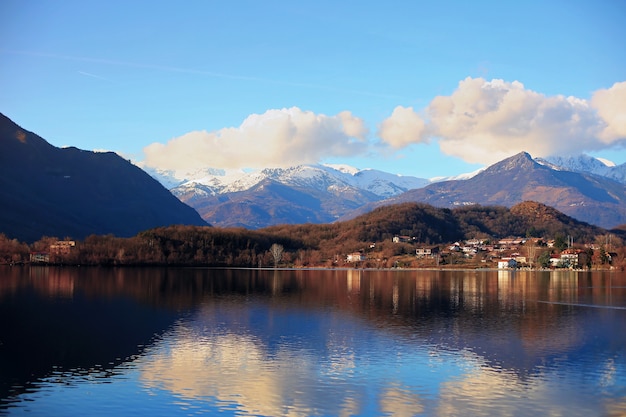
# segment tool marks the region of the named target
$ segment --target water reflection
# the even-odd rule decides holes
[[[38,268],[4,268],[0,277],[0,391],[0,398],[4,400],[29,390],[40,380],[50,377],[59,380],[71,374],[81,380],[93,376],[103,379],[115,374],[115,367],[138,356],[146,345],[153,341],[155,334],[159,334],[179,317],[175,310],[155,308],[146,291],[140,291],[141,279],[124,280],[124,276],[95,270],[79,270],[42,267]]]
[[[39,412],[51,397],[63,398],[64,390],[54,396],[37,394],[69,381],[78,389],[89,380],[90,396],[84,412],[97,413],[98,400],[110,407],[142,412],[149,402],[153,414],[187,413],[190,409],[241,415],[533,415],[551,413],[573,415],[618,415],[626,409],[626,336],[623,331],[626,303],[626,276],[607,273],[544,273],[488,271],[265,271],[257,270],[6,268],[0,277],[0,355],[1,409]],[[133,385],[132,393],[116,392],[117,403],[102,389],[94,391],[93,380],[110,382],[113,387]]]
[[[359,341],[379,344],[384,350],[369,359],[377,362],[393,348],[372,334],[365,324],[353,319],[343,324],[338,314],[331,311],[301,311],[289,308],[279,311],[257,302],[240,309],[229,299],[204,305],[198,315],[171,330],[140,365],[140,381],[150,389],[165,389],[187,399],[213,401],[234,407],[241,413],[247,415],[354,415],[379,408],[370,397],[378,398],[381,407],[394,414],[407,407],[413,410],[419,408],[419,396],[408,389],[402,389],[403,382],[397,377],[384,384],[380,393],[374,392],[368,386],[368,378],[377,379],[379,364],[363,362],[362,354],[372,346],[363,348],[353,345]]]

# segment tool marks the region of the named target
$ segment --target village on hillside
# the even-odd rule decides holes
[[[530,238],[514,237],[501,239],[492,242],[486,239],[472,239],[447,245],[422,245],[415,243],[415,239],[410,236],[393,236],[392,243],[416,246],[414,256],[397,257],[392,267],[458,267],[512,269],[570,269],[574,270],[591,269],[623,269],[624,256],[623,248],[613,245],[613,237],[608,235],[605,243],[594,243],[574,244],[573,240]],[[380,264],[387,260],[376,257],[376,244],[371,244],[368,250],[351,253],[346,256],[346,262],[354,266]]]

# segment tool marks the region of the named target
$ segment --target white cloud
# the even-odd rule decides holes
[[[378,126],[378,135],[387,149],[395,152],[407,146],[436,140],[442,152],[472,163],[491,164],[520,151],[527,151],[534,156],[564,155],[595,151],[626,143],[626,82],[617,83],[607,89],[596,91],[590,100],[559,95],[550,96],[528,89],[519,81],[490,80],[468,77],[460,82],[451,95],[435,97],[424,109],[415,110],[411,107],[397,106],[389,117]],[[309,112],[293,107],[288,109],[271,109],[262,114],[252,114],[237,127],[229,127],[214,131],[193,131],[164,143],[154,143],[144,148],[144,165],[167,170],[204,168],[208,167],[230,169],[276,167],[319,162],[326,158],[365,155],[370,146],[366,139],[368,132],[363,120],[346,111],[331,116]]]
[[[194,131],[173,139],[165,143],[153,143],[144,148],[145,165],[162,169],[174,169],[204,167],[227,168],[259,168],[294,165],[319,162],[323,158],[331,156],[347,156],[365,152],[367,145],[365,139],[368,132],[362,120],[345,111],[333,116],[318,114],[294,107],[287,109],[271,109],[262,114],[253,114],[246,118],[239,127],[224,128],[214,132]]]
[[[615,83],[611,88],[596,91],[593,96],[591,101],[592,105],[596,108],[599,116],[605,121],[606,125],[600,136],[603,141],[610,143],[618,139],[622,139],[626,138],[626,82]]]
[[[379,131],[380,138],[391,147],[397,148],[423,142],[429,138],[438,138],[440,147],[443,152],[472,163],[491,164],[522,150],[530,152],[534,156],[548,156],[552,154],[572,154],[605,148],[626,139],[626,83],[617,83],[609,89],[596,92],[591,101],[573,97],[558,96],[548,96],[525,88],[522,83],[499,80],[487,81],[481,78],[465,78],[451,95],[435,97],[424,111],[425,119],[409,108],[396,108],[390,117],[383,122]]]
[[[425,124],[422,118],[414,111],[412,107],[408,107],[397,106],[390,117],[384,120],[379,127],[378,136],[385,142],[395,148],[401,148],[413,143],[417,143],[425,141]]]

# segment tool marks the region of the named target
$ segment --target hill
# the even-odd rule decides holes
[[[0,218],[0,232],[10,237],[32,242],[44,235],[81,239],[90,234],[114,234],[118,236],[130,236],[148,228],[178,224],[207,225],[192,208],[181,202],[159,183],[139,168],[112,152],[98,153],[72,148],[57,148],[35,134],[20,127],[0,113]]]
[[[422,203],[405,203],[380,207],[351,220],[323,225],[286,225],[267,227],[259,231],[284,239],[292,237],[301,243],[302,247],[319,250],[325,258],[338,253],[348,253],[366,248],[373,243],[390,242],[393,237],[401,235],[408,236],[417,244],[436,245],[477,238],[498,239],[512,236],[553,238],[571,236],[575,242],[593,242],[598,237],[608,232],[604,229],[579,221],[543,204],[534,202],[523,202],[510,208],[499,206],[481,206],[475,205],[450,209],[436,207]]]

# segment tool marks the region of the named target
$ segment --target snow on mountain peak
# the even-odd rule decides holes
[[[616,167],[616,165],[614,162],[604,158],[598,158],[600,157],[596,158],[598,160],[608,167]]]
[[[576,172],[593,174],[609,178],[622,183],[626,183],[626,164],[617,165],[612,161],[602,158],[597,158],[584,154],[578,156],[560,157],[553,156],[542,159],[538,158],[536,162],[547,164],[554,169],[566,170]]]
[[[454,176],[449,176],[443,177],[445,176],[430,178],[430,182],[440,182],[452,180],[466,180],[474,177],[485,170],[487,168],[480,168],[476,170],[468,173],[465,173]]]
[[[589,155],[582,154],[577,156],[568,156],[564,157],[558,156],[554,156],[546,157],[545,159],[537,158],[537,161],[547,161],[548,164],[553,165],[561,169],[563,169],[578,172],[587,172],[605,176],[612,166],[616,166],[612,162],[589,156]]]
[[[359,189],[370,192],[382,198],[387,198],[415,188],[419,188],[429,184],[430,180],[409,176],[402,176],[371,169],[362,170],[346,165],[301,165],[285,168],[268,168],[253,172],[214,170],[207,169],[201,172],[188,173],[170,172],[158,172],[155,176],[154,171],[150,173],[175,193],[188,192],[195,184],[206,192],[208,187],[214,194],[221,194],[231,192],[245,191],[266,180],[271,180],[291,187],[310,188],[327,192],[335,192],[339,190]],[[178,176],[178,181],[174,180]]]
[[[341,164],[324,164],[321,166],[324,166],[346,174],[354,175],[362,171],[358,170],[360,169],[347,165]]]

